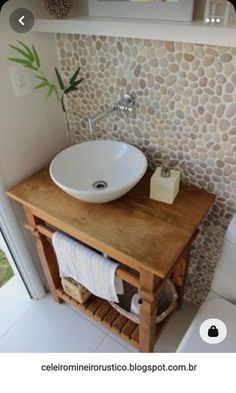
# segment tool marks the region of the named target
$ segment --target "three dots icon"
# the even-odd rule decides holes
[[[207,24],[212,23],[220,23],[221,21],[221,19],[219,18],[213,18],[215,17],[209,18],[209,17],[205,19],[207,20],[205,20]]]

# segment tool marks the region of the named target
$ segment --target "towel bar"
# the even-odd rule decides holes
[[[132,273],[121,267],[116,268],[116,275],[123,280],[127,282],[137,288],[139,288],[140,287],[139,274],[136,274]],[[55,231],[47,226],[42,224],[38,224],[35,228],[28,225],[25,225],[26,228],[32,232],[35,233],[35,231],[45,236],[50,239],[52,239],[53,234]]]

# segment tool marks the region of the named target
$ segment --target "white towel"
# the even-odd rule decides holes
[[[101,255],[69,237],[64,235],[61,233],[56,231],[53,235],[52,242],[58,261],[60,277],[70,277],[84,286],[92,293],[97,296],[104,299],[116,302],[120,302],[116,294],[123,294],[124,292],[122,280],[114,275],[119,264],[112,262]]]

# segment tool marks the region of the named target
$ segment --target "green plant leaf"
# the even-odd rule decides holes
[[[60,87],[63,92],[65,88],[65,86],[63,80],[57,68],[55,66],[55,70],[58,82]]]
[[[74,86],[69,86],[66,90],[65,88],[64,94],[66,94],[66,95],[72,91],[74,91],[78,90],[78,88]]]
[[[64,102],[64,98],[63,94],[61,98],[61,103],[64,114],[66,111]]]
[[[64,100],[65,95],[78,90],[78,86],[83,80],[83,78],[77,79],[79,77],[80,67],[76,70],[72,76],[69,81],[69,86],[66,86],[64,82],[61,74],[55,66],[55,71],[58,84],[54,84],[50,82],[41,70],[41,64],[39,56],[34,45],[31,47],[29,47],[21,41],[18,40],[19,46],[9,45],[15,51],[23,57],[9,57],[8,60],[17,64],[21,65],[26,68],[36,71],[35,74],[36,79],[38,79],[38,84],[33,88],[36,90],[43,88],[48,88],[46,99],[48,99],[53,93],[56,95],[58,102],[61,102],[62,108],[65,113],[66,111]],[[61,94],[60,89],[62,92]]]
[[[19,53],[31,62],[33,60],[31,56],[30,56],[28,52],[26,52],[23,50],[13,45],[9,44],[9,48],[10,47]]]
[[[60,99],[57,88],[54,84],[53,86],[53,90],[56,95],[58,102]]]
[[[7,59],[15,63],[23,65],[29,66],[29,67],[33,65],[27,60],[19,58],[9,58]]]
[[[21,41],[18,40],[17,42],[26,50],[32,61],[34,60],[34,55],[29,47]]]
[[[45,81],[46,81],[48,80],[44,77],[40,75],[39,75],[34,76],[40,80]]]
[[[48,93],[46,97],[47,100],[51,95],[53,91],[53,87],[54,86],[50,85],[47,87],[49,88]]]
[[[58,93],[57,88],[56,86],[52,84],[53,85],[48,85],[49,90],[48,91],[48,95],[47,93],[46,99],[48,99],[51,95],[53,93],[53,91],[56,95],[58,99],[59,97]]]
[[[26,68],[28,68],[35,71],[39,71],[37,70],[39,69],[31,64],[29,65],[22,65]]]
[[[48,82],[46,81],[44,82],[43,82],[34,87],[35,90],[46,87],[47,85],[48,87]]]
[[[38,68],[40,68],[40,62],[39,57],[35,48],[33,44],[32,47],[32,48],[34,56],[35,61]]]
[[[74,83],[76,80],[78,76],[80,71],[80,67],[79,67],[70,79],[70,85],[74,84]]]
[[[70,85],[73,87],[77,87],[83,80],[83,78],[79,79],[81,80],[76,81],[72,84]]]

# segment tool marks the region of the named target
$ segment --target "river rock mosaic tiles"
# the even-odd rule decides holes
[[[186,286],[186,298],[195,303],[201,303],[210,288],[212,277],[221,248],[226,227],[236,209],[236,48],[218,47],[138,39],[57,34],[57,43],[61,70],[66,80],[80,63],[83,80],[79,91],[70,96],[67,105],[71,140],[75,143],[93,139],[112,139],[123,140],[139,147],[146,154],[151,168],[155,169],[162,159],[168,155],[171,159],[171,164],[181,171],[182,181],[200,187],[216,194],[216,202],[201,227],[192,251]],[[113,113],[96,123],[97,131],[94,136],[89,133],[87,119],[126,93],[132,93],[137,101],[135,114]]]

